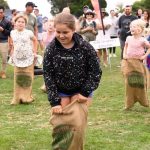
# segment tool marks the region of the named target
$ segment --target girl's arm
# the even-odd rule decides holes
[[[9,54],[11,57],[14,51],[13,41],[11,37],[9,37],[9,42],[8,42],[10,50],[9,53]]]
[[[127,51],[128,43],[125,43],[123,54],[123,59],[127,59]]]
[[[144,40],[144,45],[147,49],[148,47],[148,49],[145,54],[146,55],[144,55],[139,59],[144,60],[150,53],[150,43],[146,40],[145,42]]]
[[[144,54],[141,58],[140,56],[140,60],[142,60],[146,59],[146,58],[150,53],[150,47],[145,54],[145,56]]]
[[[34,35],[32,38],[33,44],[33,52],[35,56],[37,55],[37,51],[38,45],[37,39]]]

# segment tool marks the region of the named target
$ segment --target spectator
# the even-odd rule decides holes
[[[38,7],[32,2],[27,2],[25,6],[26,7],[25,14],[27,17],[28,21],[26,27],[26,29],[31,30],[34,34],[37,38],[38,36],[37,21],[36,17],[33,15],[32,14],[32,13],[34,9],[34,7]]]
[[[8,39],[10,35],[10,33],[12,29],[12,27],[11,22],[6,19],[4,15],[4,10],[5,10],[3,6],[0,6],[0,51],[2,62],[2,66],[0,74],[0,77],[3,79],[7,78],[6,77],[6,68],[7,64],[8,50],[9,50],[8,45]]]
[[[136,16],[140,19],[142,18],[143,14],[143,10],[142,9],[138,9],[137,14],[136,12]]]
[[[146,24],[146,28],[150,27],[150,14],[149,10],[144,10],[143,13],[143,17],[141,18]]]
[[[81,24],[80,32],[83,38],[84,39],[89,42],[92,41],[94,41],[96,38],[97,32],[98,34],[97,29],[96,22],[94,20],[94,15],[95,15],[92,10],[88,9],[85,14],[85,19]]]
[[[127,36],[131,35],[130,30],[130,24],[133,20],[137,19],[137,17],[133,15],[132,14],[132,6],[128,5],[126,6],[125,6],[124,10],[124,14],[119,18],[118,22],[119,32],[118,31],[120,41],[121,49],[121,59],[123,59],[123,52],[125,43]]]
[[[12,9],[11,14],[12,12],[11,21],[11,22],[13,26],[13,28],[15,28],[14,19],[18,13],[16,9]]]
[[[141,18],[145,23],[145,25],[144,36],[147,37],[150,35],[150,14],[149,10],[144,10],[143,13],[143,17]]]
[[[97,22],[98,30],[98,35],[96,36],[96,40],[99,41],[100,39],[104,39],[104,38],[108,39],[110,38],[109,29],[111,27],[112,23],[109,17],[108,18],[108,14],[105,9],[106,8],[102,8],[102,17],[104,26],[105,36],[103,32],[103,27],[101,22],[100,22],[98,18]],[[102,48],[104,49],[99,49],[97,52],[98,55],[101,60],[101,56],[103,55],[103,66],[106,67],[108,66],[108,62],[107,59],[108,53],[106,48]]]
[[[108,33],[109,31],[110,37],[111,38],[117,38],[117,28],[118,30],[117,23],[118,19],[117,18],[115,15],[115,11],[113,10],[111,10],[110,13],[111,26],[110,27]],[[111,57],[113,57],[111,56],[116,57],[116,47],[110,47],[112,48],[108,48],[110,49],[110,53],[109,56]]]
[[[41,48],[39,49],[43,51],[44,47],[42,39],[43,25],[43,21],[42,16],[43,15],[39,14],[39,9],[35,8],[37,9],[34,9],[34,13],[37,18],[37,22],[38,32],[38,39],[39,45],[38,49]]]

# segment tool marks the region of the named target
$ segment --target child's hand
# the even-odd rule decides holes
[[[62,113],[62,106],[60,105],[58,105],[51,108],[52,115],[53,113],[60,114]]]
[[[78,94],[75,95],[71,97],[71,101],[75,101],[75,100],[82,103],[87,102],[87,99],[89,98],[82,96],[84,95]]]
[[[145,58],[145,56],[141,56],[140,59],[140,60],[144,60]]]
[[[78,102],[82,103],[87,102],[87,100],[88,98],[80,94],[78,94]]]
[[[87,31],[92,31],[93,29],[94,28],[89,26],[85,29],[87,29]]]
[[[127,55],[123,55],[123,59],[127,59]]]

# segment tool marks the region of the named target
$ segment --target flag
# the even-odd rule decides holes
[[[96,14],[99,20],[101,18],[100,15],[99,1],[97,0],[91,0],[92,5]]]
[[[101,21],[103,33],[105,35],[104,23],[103,22],[102,13],[100,4],[100,0],[91,0],[91,2],[92,4],[98,19],[102,20]]]

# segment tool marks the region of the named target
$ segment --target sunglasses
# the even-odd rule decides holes
[[[91,13],[86,13],[86,15],[94,15]]]

